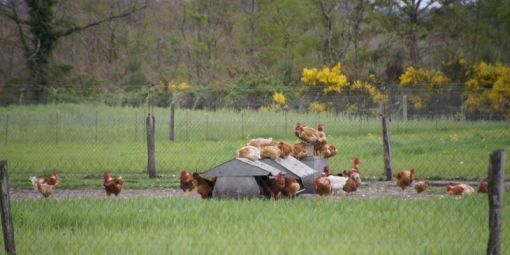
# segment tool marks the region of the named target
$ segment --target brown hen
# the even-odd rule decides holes
[[[182,171],[180,174],[180,187],[184,192],[188,191],[192,191],[195,187],[193,183],[193,178],[192,174],[186,171]]]
[[[316,191],[320,196],[328,196],[332,194],[332,188],[331,181],[327,178],[326,174],[323,173],[322,175],[316,178],[314,182]]]
[[[215,181],[205,179],[196,172],[194,173],[193,174],[193,181],[194,185],[196,188],[198,193],[201,195],[202,199],[207,199],[211,198],[215,183]]]
[[[402,190],[402,191],[401,195],[404,196],[406,188],[410,186],[413,181],[413,179],[415,174],[415,170],[414,168],[406,171],[399,172],[396,177],[396,183]]]
[[[428,187],[429,186],[429,182],[427,181],[420,181],[416,182],[416,183],[414,187],[417,193],[420,194],[425,191]]]
[[[113,193],[116,197],[122,190],[124,181],[123,180],[121,176],[113,178],[109,175],[107,171],[105,171],[103,175],[104,181],[104,186],[106,193],[108,197]]]
[[[289,198],[294,198],[299,190],[300,189],[300,185],[296,179],[292,177],[287,177],[289,178],[285,178],[285,186],[283,190],[282,189],[282,194]]]

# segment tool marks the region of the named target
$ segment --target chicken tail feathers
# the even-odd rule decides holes
[[[38,181],[37,177],[33,176],[30,178],[32,184],[34,188],[34,190],[38,190]]]

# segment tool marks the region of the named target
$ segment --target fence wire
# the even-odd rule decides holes
[[[509,149],[510,141],[510,123],[505,117],[465,111],[460,90],[451,96],[432,98],[427,107],[415,107],[407,94],[397,91],[387,92],[389,100],[384,106],[370,100],[363,94],[318,99],[326,106],[323,111],[310,110],[308,102],[300,107],[278,108],[271,99],[258,99],[264,107],[207,109],[194,109],[183,102],[175,109],[173,135],[170,107],[126,106],[111,106],[95,102],[77,104],[61,103],[42,105],[11,105],[0,108],[0,156],[9,161],[9,176],[18,254],[274,254],[285,253],[308,254],[479,254],[485,252],[487,241],[488,212],[487,195],[477,194],[478,184],[487,179],[488,153],[499,148]],[[333,174],[352,170],[355,157],[360,159],[359,171],[363,183],[351,196],[343,190],[325,197],[304,192],[295,199],[282,199],[272,202],[262,199],[216,199],[202,202],[196,190],[186,193],[179,189],[179,176],[182,171],[203,173],[236,158],[236,150],[254,138],[270,138],[292,144],[301,143],[293,132],[297,122],[314,128],[323,123],[329,144],[335,145],[338,153],[326,160]],[[158,178],[149,179],[147,173],[147,137],[145,120],[151,113],[155,118],[156,167]],[[49,199],[43,199],[41,194],[34,190],[29,176],[48,177],[54,168],[60,171],[60,183]],[[386,181],[381,114],[388,117],[393,180]],[[124,178],[123,190],[118,197],[105,198],[103,172]],[[397,173],[415,168],[414,182],[403,193],[396,181]],[[474,194],[467,196],[450,196],[445,185],[463,183],[474,188]],[[418,195],[413,186],[419,181],[427,181],[429,185],[425,192]],[[502,246],[508,250],[510,238],[503,238]],[[504,230],[503,237],[508,237],[508,230]],[[319,176],[322,169],[315,169]]]

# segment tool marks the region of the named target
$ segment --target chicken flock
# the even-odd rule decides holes
[[[34,176],[30,177],[34,190],[38,191],[42,196],[43,198],[47,198],[51,196],[57,187],[60,183],[60,173],[58,169],[54,169],[51,175],[47,177],[41,178]],[[104,170],[103,177],[103,185],[107,196],[113,195],[118,196],[122,190],[124,182],[121,176],[115,177],[110,176],[108,172]]]
[[[249,140],[247,144],[236,151],[236,157],[255,161],[265,158],[269,158],[273,160],[290,156],[300,160],[310,156],[316,156],[324,158],[334,157],[337,153],[336,146],[328,143],[324,125],[320,123],[316,129],[297,122],[294,132],[295,136],[300,139],[301,143],[293,144],[282,141],[275,141],[271,138],[257,138]],[[340,190],[345,192],[346,196],[351,196],[362,184],[361,175],[359,167],[360,161],[359,157],[355,157],[351,169],[332,174],[329,165],[324,166],[322,173],[314,180],[315,192],[320,196],[338,195]],[[298,180],[292,177],[288,177],[281,171],[276,176],[258,180],[262,193],[265,197],[277,200],[283,196],[287,198],[295,198],[302,188]],[[190,192],[196,189],[197,193],[204,199],[212,198],[214,187],[216,183],[216,176],[208,179],[195,172],[181,171],[180,176],[180,188],[185,192]],[[405,171],[398,172],[395,177],[397,186],[401,188],[401,196],[405,197],[407,188],[413,186],[419,196],[429,188],[429,180],[414,181],[416,170],[412,168]],[[30,178],[34,189],[40,193],[44,199],[50,197],[60,183],[60,170],[54,169],[51,175],[43,178],[34,176]],[[107,197],[113,195],[118,196],[123,189],[124,181],[122,177],[113,177],[105,170],[103,176],[103,184]],[[468,195],[474,193],[475,189],[467,184],[462,183],[454,184],[446,184],[446,193],[455,196]],[[481,181],[478,187],[478,193],[488,193],[488,182]]]

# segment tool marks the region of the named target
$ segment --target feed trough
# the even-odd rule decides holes
[[[284,159],[279,158],[275,160],[268,159],[264,159],[256,161],[252,161],[244,158],[235,158],[210,169],[201,175],[208,177],[216,176],[217,178],[213,193],[213,197],[218,198],[248,198],[261,197],[263,193],[261,186],[261,182],[275,177],[278,173],[282,172],[288,177],[294,177],[300,184],[303,189],[299,192],[310,193],[315,193],[314,180],[322,171],[322,167],[320,170],[311,168],[310,166],[290,156]],[[320,159],[324,161],[315,165],[327,164],[327,159]],[[314,158],[310,160],[318,160],[318,158]]]
[[[260,186],[260,182],[267,179],[275,176],[282,171],[260,161],[253,161],[242,158],[237,158],[226,162],[211,169],[201,175],[208,177],[216,176],[217,178],[213,193],[213,197],[220,198],[250,198],[262,196],[262,191]]]

